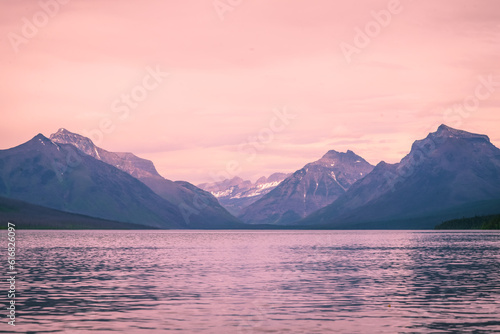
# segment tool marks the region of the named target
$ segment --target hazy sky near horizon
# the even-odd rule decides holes
[[[397,162],[408,152],[413,141],[424,137],[443,123],[472,132],[487,134],[496,146],[500,146],[500,4],[497,0],[390,1],[272,0],[136,1],[40,0],[2,0],[0,4],[0,150],[16,146],[40,133],[47,136],[63,127],[73,132],[89,135],[100,147],[112,151],[129,151],[153,161],[163,177],[196,183],[211,181],[215,175],[231,176],[235,174],[252,179],[278,171],[291,172],[320,157],[330,149],[341,151],[352,150],[374,164],[380,161]]]

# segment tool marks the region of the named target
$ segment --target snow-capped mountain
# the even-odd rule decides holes
[[[98,147],[88,138],[61,128],[56,133],[49,135],[51,140],[56,143],[61,143],[70,144],[74,146],[84,153],[120,169],[137,178],[154,176],[161,177],[157,171],[152,161],[140,158],[131,153],[110,152]]]
[[[265,176],[260,178],[254,183],[248,180],[244,180],[240,177],[236,177],[219,182],[198,184],[198,187],[206,191],[208,191],[218,199],[220,204],[233,214],[238,215],[242,209],[258,200],[265,195],[278,186],[289,174],[281,173],[275,173],[266,178]]]
[[[252,204],[245,208],[239,216],[244,222],[254,224],[290,224],[331,203],[348,190],[351,185],[372,171],[373,166],[350,150],[344,153],[331,150],[320,159],[305,166],[288,177],[274,189]]]

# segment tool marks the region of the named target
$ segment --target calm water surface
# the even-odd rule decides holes
[[[18,274],[17,281],[17,327],[7,326],[6,310],[1,316],[0,333],[163,333],[171,331],[182,333],[451,333],[462,332],[479,333],[500,332],[500,233],[488,232],[328,231],[27,231],[18,231],[17,240]],[[5,233],[1,232],[1,242],[6,245]]]

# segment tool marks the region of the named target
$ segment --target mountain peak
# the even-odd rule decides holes
[[[56,134],[67,133],[72,133],[64,128],[59,128],[57,132],[56,133]]]
[[[337,157],[342,153],[335,150],[329,150],[326,154],[325,153],[321,159],[333,159]]]
[[[51,135],[50,138],[53,142],[63,144],[68,144],[72,145],[84,153],[124,171],[137,178],[146,176],[161,177],[156,170],[153,163],[148,160],[140,158],[131,153],[125,152],[109,152],[95,145],[90,138],[69,131],[61,127],[57,132]]]
[[[64,128],[59,128],[56,132],[50,135],[51,138],[54,137],[69,136],[80,137],[87,138],[76,133],[70,131]]]
[[[34,137],[32,138],[35,140],[39,139],[43,140],[47,140],[49,139],[42,134],[40,133],[38,134]]]
[[[431,137],[444,138],[455,138],[472,139],[476,139],[483,140],[489,143],[490,141],[489,137],[486,135],[471,133],[466,131],[453,128],[448,126],[442,123],[438,128],[436,132],[430,134]]]
[[[48,138],[43,135],[43,134],[39,133],[30,140],[20,145],[26,148],[32,149],[39,150],[43,147],[47,148],[50,147],[59,147],[55,143]]]
[[[238,176],[234,176],[233,178],[225,180],[230,184],[233,185],[235,185],[246,181],[242,179],[242,178]]]
[[[91,139],[75,133],[69,131],[61,127],[57,132],[50,135],[50,140],[56,143],[65,144],[70,144],[78,148],[80,151],[97,159],[99,158],[98,148],[94,144]]]
[[[450,127],[445,124],[441,124],[438,128],[437,131],[440,132],[445,131],[454,130],[456,130]]]
[[[257,185],[262,184],[267,182],[267,178],[264,176],[261,177],[255,182]]]
[[[360,157],[350,150],[348,150],[345,152],[339,152],[334,150],[330,150],[319,160],[323,160],[328,159],[326,160],[337,159],[343,157],[357,158],[361,158]]]
[[[43,134],[40,133],[33,137],[33,139],[29,142],[40,143],[43,145],[47,144],[51,144],[54,145],[54,143],[48,138],[43,135]]]
[[[90,142],[93,146],[93,143],[90,138],[85,137],[76,133],[69,131],[64,128],[60,128],[57,132],[50,135],[50,139],[52,140],[56,139],[56,140],[64,138],[69,139],[67,138],[72,138],[74,142],[75,141],[83,141]]]

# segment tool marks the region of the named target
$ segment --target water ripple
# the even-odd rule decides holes
[[[461,332],[480,333],[500,331],[500,233],[485,232],[339,231],[218,231],[214,232],[200,231],[20,231],[18,241],[17,324],[14,333],[162,333],[175,330],[187,333],[410,333],[452,333]],[[0,333],[13,333],[12,329],[1,326]]]

